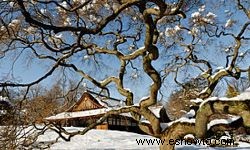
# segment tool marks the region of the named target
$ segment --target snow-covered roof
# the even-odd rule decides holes
[[[70,112],[63,112],[56,115],[45,118],[45,120],[59,120],[64,119],[79,118],[91,116],[103,115],[104,114],[113,109],[107,108],[101,108],[99,109],[95,109],[82,111]],[[123,113],[119,115],[130,117],[132,116],[128,113]]]
[[[46,120],[50,120],[65,119],[75,118],[82,117],[90,116],[99,115],[104,113],[108,110],[106,108],[102,108],[100,109],[96,109],[83,111],[71,112],[63,112],[56,115],[45,118]]]
[[[107,108],[103,108],[88,110],[83,111],[69,112],[63,112],[56,115],[45,118],[45,120],[58,120],[63,119],[78,118],[92,116],[102,115],[115,108],[108,107]],[[160,118],[160,111],[163,106],[152,106],[148,108],[150,109],[148,110],[151,110],[153,114],[154,113],[156,117]],[[132,117],[133,116],[129,113],[121,113],[120,115],[128,117]],[[118,108],[120,107],[115,107]]]
[[[109,99],[101,99],[97,98],[95,99],[99,102],[98,103],[107,108],[112,107],[112,108],[115,107],[120,107],[125,106],[125,102],[121,100],[121,101]]]
[[[56,115],[45,118],[45,120],[57,120],[75,118],[79,118],[91,116],[95,116],[102,115],[106,113],[111,110],[118,109],[124,106],[125,106],[125,102],[121,100],[111,99],[103,99],[103,97],[98,97],[100,96],[94,97],[89,93],[88,92],[84,92],[82,96],[77,103],[76,103],[69,109],[65,112],[60,113]],[[74,108],[84,101],[86,96],[89,96],[90,100],[100,106],[94,109],[90,109],[76,110],[75,112]],[[120,115],[128,117],[132,117],[130,113],[121,113]],[[99,107],[102,106],[104,107]]]

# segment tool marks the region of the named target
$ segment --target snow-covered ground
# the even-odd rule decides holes
[[[155,142],[160,140],[151,136],[138,134],[130,132],[117,131],[111,130],[99,130],[93,129],[88,132],[84,135],[77,135],[71,138],[71,140],[67,142],[60,138],[56,141],[58,134],[51,130],[47,130],[44,134],[39,136],[35,143],[29,148],[37,150],[43,148],[50,150],[159,150],[159,143]],[[236,142],[239,143],[238,147],[225,148],[219,147],[209,147],[206,145],[186,145],[182,144],[176,145],[176,150],[223,150],[227,149],[234,150],[250,150],[250,143],[240,142]],[[19,135],[34,133],[32,127],[27,128],[22,130]],[[78,131],[76,130],[81,130],[84,128],[70,127],[64,128],[69,132]],[[146,143],[145,139],[152,142]],[[2,126],[0,128],[4,129],[6,127]],[[144,141],[144,143],[140,142],[138,141]],[[23,149],[22,146],[18,148]],[[33,132],[27,132],[31,130]],[[250,136],[249,137],[250,140]]]
[[[145,150],[143,149],[150,150],[159,150],[159,146],[155,141],[154,144],[150,143],[138,144],[139,139],[143,140],[144,139],[159,140],[157,139],[147,135],[143,135],[129,132],[115,131],[109,130],[97,130],[93,129],[88,132],[84,135],[79,135],[75,136],[70,140],[72,141],[67,142],[61,139],[60,139],[55,143],[51,145],[49,149],[54,150],[83,150],[88,149],[97,150],[95,149],[101,150],[105,149],[120,150]],[[177,145],[176,148],[178,150],[208,150],[206,149],[213,150],[222,150],[226,148],[213,147],[209,147],[204,145],[200,146],[192,145]],[[38,141],[39,142],[47,143],[55,140],[58,135],[53,131],[49,130],[43,135],[39,136]],[[250,144],[246,143],[240,142],[238,147],[230,148],[227,149],[234,150],[249,150],[250,148]],[[75,131],[83,128],[70,127],[67,127],[66,130],[69,131]]]
[[[75,150],[96,149],[115,149],[119,150],[124,149],[142,149],[140,150],[146,149],[155,150],[159,149],[157,145],[141,145],[139,146],[136,141],[136,139],[152,139],[152,137],[147,135],[142,135],[134,133],[110,130],[99,130],[93,129],[88,132],[84,135],[77,135],[72,138],[70,142],[67,142],[61,139],[59,139],[57,143],[53,144],[50,148],[52,150],[62,149],[67,150]],[[58,135],[53,131],[47,131],[46,133],[38,138],[39,143],[40,142],[44,141],[46,143],[55,139]],[[81,128],[70,127],[66,127],[67,131],[75,131]]]

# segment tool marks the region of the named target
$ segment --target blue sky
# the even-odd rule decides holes
[[[42,60],[34,60],[31,64],[29,57],[30,54],[28,49],[21,53],[20,59],[17,60],[13,68],[13,73],[10,69],[13,61],[19,54],[16,54],[16,56],[12,56],[7,53],[7,57],[0,60],[0,80],[4,80],[7,76],[8,80],[13,80],[12,75],[14,75],[15,80],[19,82],[26,83],[32,82],[40,77],[50,68],[51,62],[46,62]],[[99,66],[94,64],[94,60],[92,56],[88,59],[84,59],[84,56],[86,56],[86,52],[82,52],[84,53],[77,54],[72,61],[80,68],[84,70],[88,73],[95,76],[96,79],[100,80],[104,78],[109,75],[117,75],[118,68],[119,64],[118,60],[108,56],[102,55],[98,59],[105,64]],[[233,44],[233,40],[227,37],[219,39],[213,38],[214,41],[207,43],[203,46],[197,47],[198,51],[197,55],[201,58],[205,58],[211,61],[214,67],[225,66],[225,57],[226,53],[222,48]],[[141,57],[140,60],[136,60],[138,62],[134,62],[136,67],[140,68],[138,74],[139,72],[139,77],[136,79],[131,78],[131,74],[136,70],[129,69],[125,79],[125,83],[126,87],[131,89],[135,94],[135,99],[139,99],[144,96],[147,96],[149,88],[152,82],[150,78],[146,75],[143,72],[141,64],[137,64],[141,61]],[[248,19],[241,13],[236,13],[235,7],[230,4],[225,2],[225,7],[221,9],[222,8],[218,8],[211,9],[214,7],[214,3],[219,1],[213,1],[206,5],[205,13],[212,12],[217,15],[216,22],[222,26],[223,26],[227,20],[229,18],[235,19],[237,23],[241,24]],[[163,89],[165,95],[164,100],[166,100],[169,95],[173,90],[177,88],[176,84],[173,81],[173,75],[170,75],[164,84]],[[50,86],[57,80],[63,77],[62,71],[61,73],[59,68],[53,75],[41,83],[46,86]],[[187,73],[183,72],[179,77],[180,81],[185,79],[187,76],[191,76],[195,77],[198,73],[198,70],[190,68]],[[153,62],[153,64],[157,70],[160,70],[165,64],[168,60],[165,59],[168,59],[163,57],[159,60]],[[177,47],[167,51],[167,54],[183,54],[183,50],[181,47]],[[80,76],[75,73],[71,71],[67,71],[68,77],[76,80],[80,80]],[[105,45],[108,39],[102,38],[103,37],[94,39],[101,45]],[[114,86],[115,85],[111,84],[111,92],[112,96],[117,97],[121,97],[115,90]],[[233,26],[233,28],[229,29],[228,32],[233,32],[238,33],[240,29],[236,26]],[[242,61],[241,66],[246,66],[250,64],[250,58],[247,58],[243,63]],[[185,19],[180,22],[182,26],[188,26],[189,20]],[[114,24],[106,27],[105,30],[111,30],[116,27],[117,23]],[[198,11],[198,7],[186,14],[189,19],[193,12]],[[246,43],[241,50],[241,52],[245,52],[248,48],[248,43]],[[142,40],[138,43],[138,47],[143,46],[143,37]],[[124,45],[118,48],[128,49],[129,45]],[[227,13],[227,9],[228,10],[233,13],[229,17]],[[163,47],[159,46],[161,52],[166,51]],[[72,38],[66,38],[70,44],[72,42]],[[162,30],[169,26],[167,25],[162,25]],[[128,17],[124,21],[128,23]],[[90,86],[92,85],[87,82],[88,81],[84,81]],[[126,33],[133,33],[133,30]],[[70,35],[64,34],[65,37]],[[221,4],[223,1],[220,1]],[[42,46],[41,49],[42,52]]]

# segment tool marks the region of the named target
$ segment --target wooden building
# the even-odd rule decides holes
[[[60,113],[56,115],[45,118],[45,120],[51,122],[59,124],[63,126],[69,126],[84,127],[89,125],[96,121],[112,108],[118,108],[123,106],[125,102],[113,99],[103,100],[95,98],[90,94],[88,92],[84,92],[82,96],[77,103],[74,104],[71,108],[64,112]],[[97,126],[96,125],[96,129],[104,129],[119,130],[130,131],[139,133],[143,133],[141,132],[138,126],[138,122],[133,119],[130,114],[131,113],[121,113],[123,114],[109,116],[104,123]]]

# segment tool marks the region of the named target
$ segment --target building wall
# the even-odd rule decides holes
[[[102,106],[90,95],[86,93],[84,94],[83,95],[79,101],[70,111],[75,111],[73,112],[78,111],[90,110],[93,109],[101,108],[104,106]]]
[[[106,121],[102,124],[96,126],[96,129],[107,130],[107,129],[114,130],[127,131],[139,133],[144,133],[139,129],[138,124],[135,120],[131,119],[133,118],[117,115],[113,115],[109,117],[108,117]],[[84,127],[88,126],[91,124],[97,121],[100,117],[101,116],[97,116],[93,117],[77,118],[61,120],[57,122],[63,126],[67,126]]]
[[[96,129],[104,130],[108,130],[109,129],[109,125],[106,123],[102,123],[104,124],[98,125],[97,124]]]
[[[92,102],[87,100],[89,98],[87,97],[83,98],[85,99],[84,102],[80,103],[77,107],[75,107],[73,111],[79,111],[92,109],[96,109],[98,107],[94,105],[93,104]]]

